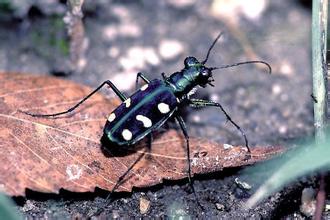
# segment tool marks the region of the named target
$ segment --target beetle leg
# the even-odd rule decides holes
[[[136,78],[136,89],[138,89],[138,82],[139,78],[140,78],[148,84],[150,83],[150,81],[142,72],[138,72]]]
[[[110,193],[107,197],[106,200],[108,200],[116,189],[123,183],[125,177],[133,168],[142,158],[145,154],[146,151],[150,153],[152,145],[153,137],[151,132],[148,136],[148,148],[142,153],[141,154],[129,168],[119,177],[117,182],[115,186],[113,188]],[[111,202],[111,201],[112,200],[108,201]],[[150,155],[149,153],[148,155]]]
[[[71,112],[84,102],[98,91],[105,85],[107,84],[116,94],[121,100],[121,101],[125,101],[127,98],[110,80],[106,80],[98,87],[88,95],[85,97],[75,105],[69,109],[68,110],[52,114],[36,114],[23,111],[20,111],[28,115],[35,117],[52,117],[60,115],[69,113]]]
[[[148,151],[150,152],[152,147],[153,137],[153,136],[151,132],[148,136]]]
[[[194,188],[192,179],[191,174],[190,154],[190,152],[189,137],[186,126],[183,119],[180,115],[176,115],[175,117],[179,124],[185,137],[186,141],[187,158],[188,168],[188,180],[191,188],[196,198],[196,200],[199,206],[203,209],[203,208],[199,202],[197,195]]]
[[[145,155],[145,151],[142,153],[141,153],[131,166],[118,178],[118,180],[115,185],[112,189],[108,196],[106,197],[106,201],[108,201],[106,206],[108,206],[111,201],[112,201],[111,197],[112,195],[119,186],[123,183],[125,179],[124,179],[125,177],[134,167],[143,157]]]
[[[149,154],[146,155],[146,159],[149,160],[152,158],[151,154],[150,154],[151,152],[153,139],[153,135],[151,132],[147,137],[147,150]]]
[[[231,118],[228,114],[224,109],[220,103],[213,102],[213,101],[198,99],[188,99],[188,102],[190,106],[198,108],[199,107],[209,107],[207,106],[219,107],[226,117],[228,121],[230,121],[240,132],[244,138],[245,142],[245,145],[248,150],[248,153],[251,153],[250,149],[248,145],[248,140],[245,133],[244,132]]]
[[[168,78],[164,72],[162,73],[161,74],[161,75],[164,81],[165,80]]]
[[[145,153],[147,150],[150,154],[153,138],[153,136],[151,132],[148,136],[148,148],[142,153],[141,154],[127,170],[119,177],[115,185],[112,189],[110,193],[108,195],[105,200],[106,201],[106,205],[103,207],[105,207],[109,206],[112,201],[112,197],[111,197],[116,190],[124,181],[125,176],[130,172],[133,168],[142,158],[145,154]],[[95,215],[99,215],[104,209],[102,208],[100,209],[99,209]],[[149,153],[148,156],[150,155]]]

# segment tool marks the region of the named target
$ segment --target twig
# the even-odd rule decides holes
[[[70,52],[71,70],[75,72],[80,72],[85,68],[86,64],[85,52],[88,46],[88,40],[86,36],[82,19],[83,18],[83,14],[81,10],[84,0],[68,0],[67,4],[68,6],[68,10],[64,18],[64,22],[67,24],[68,34],[70,38]]]

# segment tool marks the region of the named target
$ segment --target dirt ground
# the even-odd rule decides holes
[[[170,74],[183,68],[183,61],[186,56],[195,56],[202,61],[214,37],[221,31],[225,34],[212,52],[208,62],[209,66],[218,66],[253,59],[253,53],[271,65],[273,70],[270,76],[265,69],[253,65],[247,65],[216,71],[215,76],[215,87],[197,91],[195,97],[212,99],[221,103],[233,118],[245,131],[251,145],[289,145],[292,141],[313,133],[313,121],[311,91],[311,49],[310,44],[311,8],[309,4],[298,1],[255,1],[266,5],[257,12],[250,13],[239,11],[216,15],[212,11],[212,1],[176,1],[168,0],[152,1],[142,0],[140,1],[100,1],[96,4],[87,4],[84,21],[86,33],[90,43],[86,53],[87,63],[83,72],[68,74],[67,70],[68,50],[65,40],[65,26],[62,21],[62,13],[47,13],[35,6],[22,18],[2,17],[0,28],[0,71],[6,71],[49,75],[54,74],[76,82],[95,87],[108,78],[113,80],[117,86],[127,93],[131,93],[134,89],[135,76],[138,71],[144,72],[150,78],[161,78],[160,73]],[[223,172],[198,176],[194,182],[198,198],[205,210],[200,210],[186,180],[178,181],[170,181],[152,188],[138,189],[131,193],[116,193],[114,199],[99,216],[153,218],[158,217],[179,218],[256,219],[302,219],[306,217],[299,211],[301,190],[310,186],[315,186],[312,178],[305,178],[270,197],[254,209],[248,211],[243,208],[243,204],[261,182],[262,176],[268,171],[250,176],[241,174],[241,169],[230,169]],[[69,219],[91,216],[104,204],[107,193],[97,188],[95,192],[80,194],[63,190],[59,195],[38,193],[27,190],[27,197],[14,198],[25,218]],[[218,110],[214,109],[193,110],[188,108],[183,110],[189,131],[190,136],[201,137],[224,143],[243,144],[243,139]],[[252,190],[240,189],[233,180],[238,177],[247,182],[253,182]],[[151,205],[145,214],[141,213],[140,204],[142,198],[149,200]],[[141,58],[141,53],[147,54],[145,58]],[[105,92],[110,98],[112,92]]]

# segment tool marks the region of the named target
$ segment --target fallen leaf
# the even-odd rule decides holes
[[[108,114],[121,102],[117,99],[107,99],[99,93],[93,96],[72,113],[55,118],[42,118],[32,117],[17,110],[43,114],[58,112],[68,109],[89,93],[91,89],[71,82],[52,77],[44,77],[25,74],[6,73],[0,75],[1,86],[0,91],[0,162],[0,190],[12,196],[24,195],[26,188],[36,191],[57,193],[61,188],[75,192],[95,191],[95,187],[111,190],[118,179],[144,151],[142,142],[138,151],[128,155],[114,156],[103,149],[100,141]],[[187,177],[185,141],[180,131],[170,130],[154,139],[151,151],[146,153],[126,177],[126,181],[116,191],[129,191],[134,187],[143,187],[161,183],[163,179],[178,179]],[[282,147],[253,147],[252,152],[252,159],[246,160],[246,151],[245,147],[218,144],[204,139],[191,138],[191,164],[193,173],[202,173],[218,171],[226,167],[237,167],[257,162],[268,158],[283,151]]]

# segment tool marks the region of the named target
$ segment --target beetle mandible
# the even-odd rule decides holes
[[[188,94],[197,87],[205,88],[207,85],[214,86],[212,83],[214,81],[212,71],[240,65],[242,64],[259,63],[266,65],[271,73],[271,67],[266,61],[249,61],[215,67],[209,67],[205,66],[212,49],[222,34],[221,32],[213,42],[207,52],[206,58],[201,62],[194,57],[190,56],[185,58],[183,69],[168,76],[163,73],[161,74],[163,79],[159,79],[149,80],[143,73],[139,72],[136,78],[136,86],[140,77],[146,84],[139,89],[128,98],[109,80],[105,81],[98,87],[74,106],[65,111],[52,114],[36,114],[28,112],[23,112],[29,115],[36,117],[53,117],[71,112],[102,88],[104,85],[108,85],[112,89],[122,102],[109,116],[104,127],[104,137],[111,143],[119,148],[128,149],[132,149],[135,144],[147,135],[152,135],[152,132],[164,124],[171,116],[175,117],[181,128],[186,140],[187,163],[188,167],[188,179],[194,194],[196,195],[192,182],[191,175],[189,136],[182,116],[178,114],[178,110],[185,104],[195,107],[204,107],[211,106],[219,108],[230,122],[238,129],[244,138],[245,146],[250,154],[247,137],[243,131],[231,118],[224,109],[221,104],[212,101],[199,99],[190,99]],[[119,179],[116,185],[113,187],[112,192],[118,187],[125,176],[141,158],[142,154]],[[149,149],[152,147],[150,141]]]

